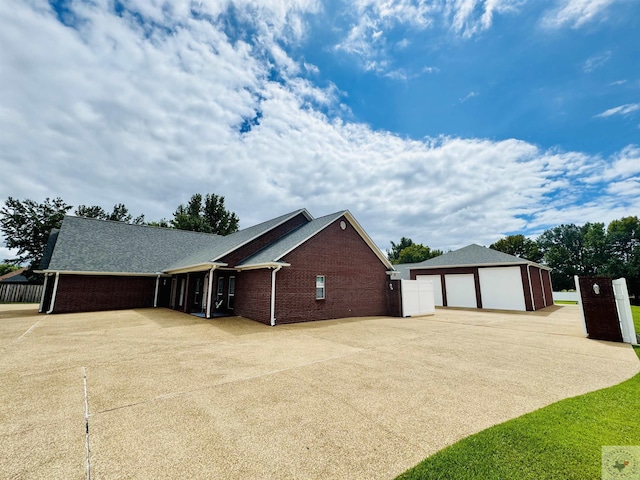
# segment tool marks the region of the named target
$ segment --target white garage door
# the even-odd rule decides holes
[[[479,268],[479,274],[480,288],[483,308],[526,311],[523,287],[520,269],[519,267],[500,267],[498,268]]]
[[[435,306],[443,306],[443,300],[441,279],[441,275],[416,275],[416,280],[431,280],[433,283],[433,287],[435,302]]]
[[[447,300],[447,305],[453,307],[460,307],[477,308],[474,274],[457,274],[455,275],[445,275],[446,292]]]

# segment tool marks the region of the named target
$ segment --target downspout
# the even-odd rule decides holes
[[[158,274],[156,278],[155,289],[154,296],[154,300],[153,307],[156,308],[157,308],[157,304],[159,288],[159,284],[160,274]]]
[[[270,324],[271,326],[275,326],[276,322],[275,313],[275,304],[276,282],[276,273],[283,267],[280,265],[273,269],[272,272],[271,284],[272,289],[271,294],[271,304],[270,309],[271,313]]]
[[[530,264],[527,264],[527,270],[529,286],[531,303],[532,305],[532,311],[535,311],[535,302],[533,294],[531,279],[530,270]]]
[[[38,313],[43,313],[45,295],[50,274],[45,274],[43,287]]]
[[[59,272],[56,272],[54,285],[50,307],[46,314],[48,314],[52,313],[54,309],[57,292],[59,281]]]
[[[217,266],[213,265],[209,273],[208,287],[207,296],[207,302],[206,317],[207,319],[211,318],[211,307],[212,291],[214,271],[216,267]]]

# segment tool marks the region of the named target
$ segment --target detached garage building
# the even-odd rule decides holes
[[[434,285],[435,305],[441,306],[528,311],[538,310],[553,304],[550,269],[534,262],[477,245],[473,244],[420,263],[395,266],[404,278],[432,280]]]

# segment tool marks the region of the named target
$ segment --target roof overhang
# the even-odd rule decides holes
[[[125,276],[130,277],[134,276],[143,277],[170,276],[161,272],[114,272],[92,271],[84,271],[62,270],[52,270],[48,269],[46,270],[34,270],[35,273],[39,273],[47,275],[57,274],[68,275],[100,276]]]
[[[203,262],[203,263],[186,266],[172,269],[168,270],[164,270],[164,273],[171,274],[171,275],[175,274],[206,271],[213,268],[222,267],[226,267],[229,265],[227,263],[213,262]]]
[[[236,270],[240,271],[260,269],[266,268],[271,269],[269,268],[287,267],[291,265],[289,263],[281,262],[264,262],[264,263],[244,265],[236,267]]]

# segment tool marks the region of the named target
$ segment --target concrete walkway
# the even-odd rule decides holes
[[[577,306],[552,307],[537,313],[510,314],[498,312],[438,309],[435,316],[415,318],[361,318],[272,327],[240,318],[202,319],[162,309],[38,316],[33,305],[0,305],[0,470],[3,478],[36,479],[86,479],[88,466],[92,479],[134,478],[138,479],[221,478],[390,479],[438,450],[470,434],[565,398],[616,384],[639,372],[640,363],[629,345],[583,339]]]

